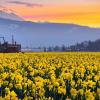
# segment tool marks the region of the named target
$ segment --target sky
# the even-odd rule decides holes
[[[11,11],[15,13],[23,18],[28,21],[43,22],[47,22],[64,23],[70,23],[82,25],[93,27],[100,27],[100,0],[0,0],[0,8],[3,8],[5,10]]]

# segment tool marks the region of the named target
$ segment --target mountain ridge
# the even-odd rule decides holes
[[[11,36],[14,35],[15,39],[18,42],[22,44],[22,46],[38,47],[39,46],[48,46],[63,45],[70,45],[74,44],[78,42],[78,43],[87,40],[95,40],[99,38],[100,36],[100,28],[93,28],[85,26],[82,26],[74,24],[69,24],[55,23],[51,23],[45,22],[47,23],[41,23],[26,21],[17,21],[11,20],[0,18],[0,36],[5,36],[6,38],[6,40],[11,41]]]

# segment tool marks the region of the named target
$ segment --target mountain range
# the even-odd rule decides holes
[[[43,22],[45,23],[35,22],[25,21],[19,17],[18,18],[20,19],[13,19],[14,17],[7,18],[3,17],[0,17],[0,37],[3,36],[4,36],[7,41],[11,42],[11,36],[14,35],[15,39],[18,43],[21,43],[23,47],[27,46],[31,47],[46,46],[53,46],[57,45],[61,46],[62,45],[66,45],[68,46],[74,44],[78,42],[79,43],[86,40],[95,40],[99,38],[100,38],[100,28],[91,28],[86,26],[82,26],[73,24],[65,24],[57,23],[53,23]],[[12,13],[11,15],[13,15]]]

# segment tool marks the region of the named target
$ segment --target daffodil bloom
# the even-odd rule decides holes
[[[74,98],[77,94],[77,90],[72,88],[71,90],[71,94]]]

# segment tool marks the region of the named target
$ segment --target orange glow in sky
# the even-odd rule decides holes
[[[70,3],[63,4],[65,3],[59,4],[43,4],[43,6],[39,6],[33,7],[31,5],[31,7],[19,4],[20,5],[16,4],[11,4],[9,3],[5,6],[10,9],[11,9],[17,13],[17,15],[21,16],[23,18],[28,21],[33,21],[48,22],[65,23],[71,23],[83,25],[94,27],[100,27],[100,4],[99,0],[95,0],[94,1],[98,1],[97,2],[89,3],[75,3],[75,4],[70,2]],[[89,2],[93,1],[93,0],[83,0],[84,1],[89,1]],[[75,0],[77,1],[79,0],[77,0]],[[80,0],[81,2],[82,0]]]

